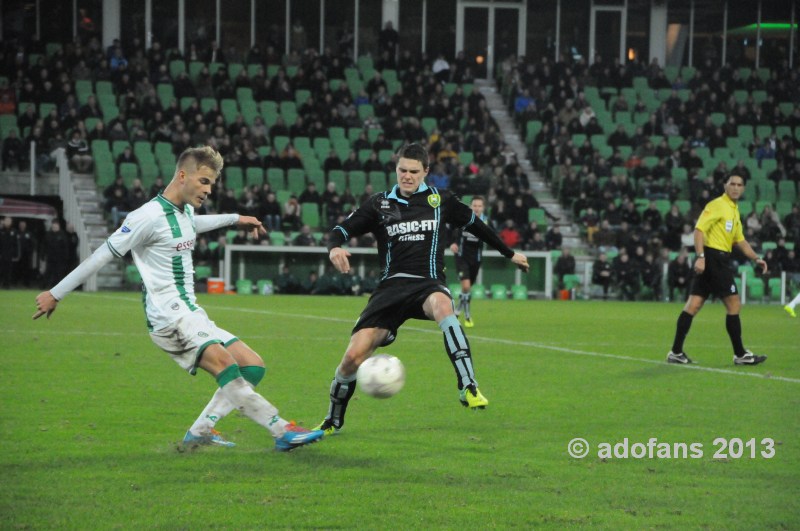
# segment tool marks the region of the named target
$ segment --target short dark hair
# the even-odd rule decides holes
[[[419,161],[424,169],[429,168],[429,155],[427,149],[418,143],[411,143],[403,146],[397,151],[398,158],[405,158]]]
[[[478,200],[479,200],[485,204],[483,205],[486,205],[486,201],[484,197],[481,195],[476,195],[471,198],[471,201]]]
[[[742,179],[744,185],[748,184],[747,183],[747,178],[743,175],[739,173],[730,173],[728,177],[725,182],[727,183],[732,177],[738,177]]]

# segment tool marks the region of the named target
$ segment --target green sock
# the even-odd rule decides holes
[[[220,388],[224,387],[225,385],[238,378],[242,377],[242,373],[241,373],[238,365],[234,363],[226,368],[217,375],[216,380]]]
[[[240,367],[240,372],[243,378],[254,387],[256,387],[264,377],[266,370],[264,367],[255,365],[251,366],[244,366]]]

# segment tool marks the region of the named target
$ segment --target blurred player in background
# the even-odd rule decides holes
[[[463,229],[456,229],[453,244],[449,247],[455,255],[456,266],[461,286],[458,305],[454,314],[458,317],[463,310],[464,313],[464,326],[470,328],[475,325],[471,317],[471,289],[476,279],[481,266],[483,243],[477,236]],[[470,207],[477,218],[486,223],[485,213],[485,199],[481,196],[476,196],[471,199]]]

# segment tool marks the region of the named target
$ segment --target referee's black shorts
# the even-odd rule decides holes
[[[382,346],[386,346],[395,340],[399,327],[408,319],[428,320],[423,310],[423,305],[428,296],[435,292],[442,292],[452,299],[449,291],[438,279],[401,277],[384,280],[373,293],[353,329],[352,334],[364,328],[382,328],[391,331]]]
[[[731,254],[726,252],[707,247],[704,249],[705,259],[705,268],[702,274],[694,273],[692,280],[690,291],[691,295],[699,296],[706,299],[712,296],[719,299],[734,295],[738,295],[738,290],[734,280],[734,273],[731,266]]]
[[[481,261],[476,257],[458,256],[455,257],[455,262],[459,280],[462,281],[469,278],[471,284],[475,283],[481,265]]]

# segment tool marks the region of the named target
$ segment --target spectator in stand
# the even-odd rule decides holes
[[[70,240],[65,232],[61,229],[61,223],[57,220],[52,220],[50,230],[46,233],[45,242],[45,258],[46,266],[44,280],[45,285],[54,285],[64,278],[68,272],[70,252]]]
[[[342,170],[343,166],[342,162],[337,153],[335,149],[331,149],[328,155],[323,164],[323,169],[326,175],[327,176],[331,170]],[[351,153],[355,156],[355,151]]]
[[[517,247],[521,241],[521,236],[519,231],[514,224],[513,220],[507,219],[504,224],[502,229],[499,233],[500,239],[509,247]]]
[[[302,225],[301,218],[301,206],[296,195],[291,195],[284,204],[282,219],[282,227],[286,227],[290,230],[299,230]]]
[[[78,130],[74,129],[72,132],[72,137],[67,145],[67,159],[73,171],[80,173],[91,173],[93,162],[92,156],[89,150],[89,145]]]
[[[308,203],[312,203],[316,204],[320,216],[322,216],[322,208],[323,204],[321,194],[317,191],[315,182],[309,182],[306,187],[306,189],[302,192],[298,198],[298,200],[301,204]]]
[[[567,275],[574,275],[576,270],[576,262],[574,256],[571,255],[569,248],[563,246],[561,254],[556,261],[553,270],[554,273],[557,277],[558,285],[559,289],[565,289],[564,276]]]
[[[238,201],[235,196],[235,190],[231,188],[226,188],[222,194],[220,194],[218,208],[219,213],[238,213]]]
[[[638,265],[639,270],[643,286],[650,289],[652,296],[652,300],[657,301],[661,301],[662,291],[662,264],[654,257],[653,253],[648,252],[644,254],[644,259]]]
[[[638,268],[631,260],[627,250],[621,249],[619,254],[615,259],[612,266],[613,267],[616,284],[620,291],[620,300],[634,301],[640,289],[640,276]]]
[[[292,241],[292,245],[297,246],[317,246],[318,244],[312,233],[310,225],[304,224],[306,225],[302,225],[300,232]]]
[[[22,168],[22,164],[25,159],[23,151],[22,141],[19,139],[16,128],[11,128],[3,142],[2,155],[2,170],[4,171],[14,168],[19,172]]]
[[[592,275],[592,283],[601,286],[603,291],[603,300],[607,300],[609,290],[611,285],[613,274],[612,264],[608,262],[607,255],[603,252],[601,252],[593,264]]]
[[[688,296],[688,291],[690,284],[692,273],[688,258],[688,250],[682,249],[676,257],[669,263],[668,270],[668,278],[669,300],[685,300]],[[679,292],[680,298],[676,299],[675,294],[676,288]]]
[[[559,226],[554,225],[549,228],[544,238],[547,249],[550,250],[557,249],[561,247],[563,243],[563,238],[561,234]]]
[[[22,254],[22,247],[18,231],[13,225],[13,220],[10,216],[5,216],[0,224],[0,286],[4,289],[11,289],[14,279],[14,272],[21,260]]]
[[[277,201],[276,194],[271,191],[266,194],[266,197],[262,205],[263,212],[262,221],[269,231],[281,230],[281,207]]]

